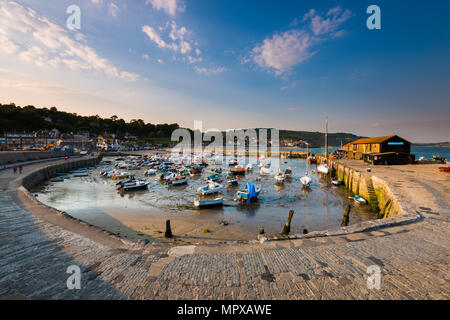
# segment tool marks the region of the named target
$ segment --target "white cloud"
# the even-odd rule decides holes
[[[343,23],[351,17],[351,11],[345,10],[338,6],[329,10],[324,18],[313,9],[303,16],[303,23],[307,23],[307,27],[299,28],[281,32],[263,40],[262,44],[255,47],[250,54],[251,59],[259,66],[265,69],[273,71],[277,75],[289,73],[293,67],[305,61],[316,53],[314,46],[326,40],[339,37],[345,34],[345,30],[338,30]],[[241,63],[246,63],[251,60],[246,57],[241,59]],[[295,27],[298,23],[296,18],[295,23],[290,25]]]
[[[146,60],[149,60],[150,58],[150,56],[146,54],[143,54],[142,57],[143,58]]]
[[[161,37],[157,31],[151,27],[147,25],[145,25],[142,27],[142,31],[147,35],[149,39],[156,43],[158,47],[163,48],[165,48],[167,45],[165,41],[161,39]]]
[[[0,51],[5,52],[3,53],[11,54],[15,52],[20,48],[16,45],[4,35],[0,34]]]
[[[255,63],[261,67],[274,70],[275,74],[279,75],[288,71],[292,67],[304,61],[314,54],[310,51],[313,41],[308,33],[298,30],[292,30],[280,34],[276,34],[271,38],[265,39],[261,45],[256,47],[252,51],[252,56]]]
[[[195,67],[195,71],[199,74],[208,75],[213,75],[221,73],[226,72],[229,70],[223,67],[208,68],[196,67]]]
[[[73,40],[65,29],[53,23],[46,18],[38,15],[34,10],[24,7],[14,2],[0,1],[0,43],[9,44],[2,49],[12,52],[16,52],[21,61],[43,67],[56,67],[65,66],[73,70],[94,71],[103,73],[111,78],[122,79],[130,81],[135,81],[140,77],[136,74],[120,70],[108,60],[99,56],[93,49],[79,41]],[[76,33],[75,38],[83,41],[84,37]]]
[[[160,64],[163,64],[164,63],[163,60],[159,59],[156,61]]]
[[[108,14],[113,17],[117,17],[117,16],[119,12],[119,7],[114,3],[112,2],[108,4]]]
[[[146,0],[145,4],[151,4],[153,8],[158,10],[162,10],[171,16],[175,16],[176,12],[181,12],[185,10],[184,6],[180,0]]]
[[[317,36],[318,35],[329,34],[334,32],[340,27],[342,23],[349,19],[351,16],[351,10],[343,10],[340,6],[336,6],[338,7],[331,8],[327,13],[325,18],[320,16],[313,8],[308,13],[304,15],[303,21],[309,21],[312,32]]]

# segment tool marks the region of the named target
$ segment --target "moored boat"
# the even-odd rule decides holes
[[[360,196],[354,196],[353,199],[356,203],[361,204],[366,204],[367,202],[367,200],[366,200]]]
[[[236,200],[240,202],[245,202],[249,204],[250,203],[256,201],[260,193],[261,189],[260,187],[248,182],[245,190],[239,191],[238,191],[236,195],[237,195]]]
[[[344,182],[342,180],[335,178],[331,180],[331,183],[334,185],[340,185]]]
[[[220,184],[211,181],[208,185],[198,188],[197,192],[203,195],[208,195],[216,193],[219,193],[223,188],[224,187]]]
[[[307,187],[311,185],[312,181],[311,177],[310,177],[307,175],[306,175],[302,177],[301,176],[300,181],[303,185],[303,186]]]
[[[219,197],[215,199],[196,199],[194,202],[194,206],[197,208],[203,208],[219,206],[223,205],[223,197]]]

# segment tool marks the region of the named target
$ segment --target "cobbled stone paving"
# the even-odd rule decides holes
[[[113,249],[36,218],[26,210],[7,192],[0,192],[0,297],[6,299],[449,299],[449,242],[448,207],[433,208],[433,213],[426,207],[422,212],[425,218],[417,223],[361,233],[356,238],[351,235],[335,237],[260,243],[216,245],[197,247],[193,254],[171,255],[169,245],[148,245],[144,247],[136,244]],[[81,266],[81,290],[68,290],[66,283],[69,275],[65,272],[70,265]],[[367,267],[377,264],[381,269],[381,289],[367,289]]]

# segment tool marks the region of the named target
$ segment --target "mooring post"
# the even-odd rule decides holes
[[[260,236],[261,235],[265,234],[265,231],[263,227],[260,227],[259,232]]]
[[[290,226],[291,222],[294,212],[294,210],[290,210],[288,216],[285,226],[283,228],[281,235],[288,236],[290,232]]]
[[[344,227],[348,226],[349,221],[349,217],[351,206],[349,205],[347,205],[345,209],[345,210],[342,223],[341,226]]]
[[[166,223],[165,237],[168,238],[173,238],[173,234],[172,233],[170,224],[170,220],[167,220]]]

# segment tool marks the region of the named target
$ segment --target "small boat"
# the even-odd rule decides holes
[[[133,191],[146,190],[148,187],[149,183],[144,180],[128,180],[130,181],[123,182],[119,182],[118,185],[117,189],[120,190],[127,192]]]
[[[327,175],[329,172],[329,168],[327,164],[322,164],[317,166],[317,171],[325,175]]]
[[[215,199],[204,199],[200,200],[198,199],[194,201],[194,206],[197,208],[203,208],[219,206],[223,205],[223,197],[219,197]]]
[[[286,179],[291,179],[292,177],[292,170],[289,166],[285,171],[284,174]]]
[[[368,201],[363,198],[359,196],[354,196],[353,199],[356,203],[361,204],[366,204],[367,202]]]
[[[168,182],[169,186],[178,186],[182,185],[187,184],[187,179],[183,177],[179,176],[176,177]]]
[[[245,168],[245,170],[249,172],[252,171],[253,171],[253,167],[251,163],[248,163]]]
[[[206,185],[206,186],[198,188],[197,192],[203,195],[208,195],[218,193],[223,189],[223,187],[222,185],[215,182],[211,182]]]
[[[145,176],[149,176],[156,175],[157,171],[156,169],[148,169],[144,174]]]
[[[277,174],[274,177],[275,180],[279,183],[283,183],[286,178],[284,174],[280,169]]]
[[[307,187],[311,185],[312,181],[311,177],[310,177],[307,175],[306,175],[302,177],[301,176],[300,181],[303,185],[303,186]]]
[[[237,165],[236,164],[235,168],[230,170],[231,173],[235,175],[245,175],[246,171],[246,169],[244,167]]]
[[[450,172],[450,167],[439,167],[439,171],[442,172]]]
[[[211,172],[216,173],[222,173],[222,168],[218,167],[214,167],[216,168],[212,168],[211,171]]]
[[[231,159],[228,160],[228,165],[231,166],[236,166],[238,164],[238,160],[236,159],[231,158]]]
[[[263,166],[264,167],[261,167],[259,172],[261,176],[266,176],[271,175],[272,172],[270,168],[267,168]]]
[[[227,182],[230,186],[237,185],[238,185],[239,181],[240,180],[234,177],[228,177]]]
[[[85,177],[89,176],[87,172],[75,172],[74,174],[73,172],[73,177]]]
[[[245,202],[248,204],[252,202],[256,201],[260,193],[261,189],[260,187],[248,182],[245,190],[237,192],[237,200],[240,202]]]
[[[213,182],[218,181],[222,178],[222,174],[218,173],[214,174],[213,174],[207,177],[206,180],[215,181]]]
[[[333,185],[340,185],[344,182],[342,180],[335,178],[336,179],[332,179],[331,182]]]

